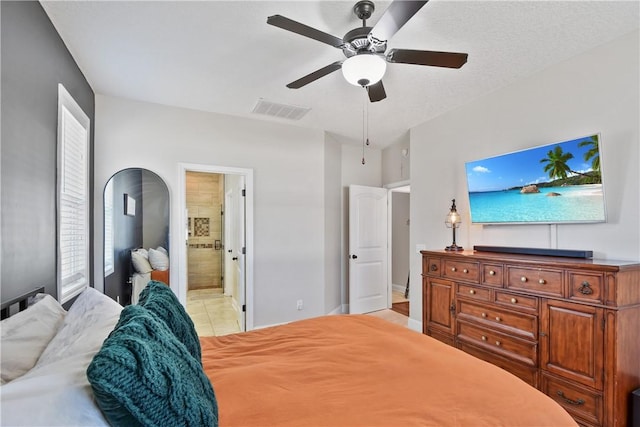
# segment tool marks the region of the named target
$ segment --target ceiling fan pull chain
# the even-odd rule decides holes
[[[363,104],[362,115],[363,120],[362,123],[362,165],[365,165],[365,135],[366,137],[365,130],[365,118],[366,114],[365,113],[367,104],[366,89],[365,91],[365,96]],[[367,139],[367,145],[368,143],[368,137]]]
[[[369,138],[369,112],[368,110],[369,104],[366,96],[365,99],[366,119],[366,146],[368,146],[370,145]]]

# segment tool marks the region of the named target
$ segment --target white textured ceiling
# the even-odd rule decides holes
[[[320,129],[358,141],[362,136],[363,105],[366,95],[363,89],[347,84],[339,70],[300,89],[287,89],[285,84],[344,57],[341,50],[267,24],[267,16],[280,14],[339,37],[362,23],[352,13],[353,1],[42,1],[44,8],[95,92],[138,100]],[[605,43],[639,28],[639,3],[634,1],[460,1],[431,0],[389,41],[388,47],[469,53],[468,62],[460,70],[402,64],[389,64],[383,81],[387,94],[387,99],[369,105],[369,135],[373,145],[380,148],[395,142],[414,126],[589,49]],[[279,103],[310,107],[311,111],[298,122],[256,115],[250,112],[259,98]],[[378,1],[369,25],[374,25],[390,2]]]

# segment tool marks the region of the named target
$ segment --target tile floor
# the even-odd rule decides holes
[[[187,294],[187,312],[193,321],[197,332],[199,336],[220,336],[240,332],[240,328],[237,319],[237,315],[231,303],[231,297],[224,296],[221,289],[201,289],[197,290],[190,290]]]
[[[241,332],[237,320],[237,315],[231,303],[231,298],[223,295],[221,290],[213,289],[202,289],[198,290],[189,290],[187,296],[187,312],[193,321],[197,332],[199,336],[218,336]],[[408,317],[389,309],[385,309],[367,314],[384,319],[388,321],[408,327]],[[406,301],[402,292],[392,291],[393,302]]]

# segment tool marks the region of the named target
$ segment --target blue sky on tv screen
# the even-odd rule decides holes
[[[577,146],[581,141],[588,140],[592,137],[588,136],[583,138],[538,147],[481,160],[465,163],[469,192],[499,191],[511,188],[551,181],[548,174],[544,172],[545,163],[541,163],[540,160],[546,158],[549,151],[560,145],[564,153],[570,152],[574,157],[566,163],[570,169],[579,172],[586,172],[592,170],[591,163],[584,160],[584,153],[589,150],[589,146],[581,147]]]

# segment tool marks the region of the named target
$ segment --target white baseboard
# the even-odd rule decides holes
[[[392,284],[392,290],[404,294],[404,293],[406,289],[406,285]]]
[[[335,309],[328,313],[328,315],[335,315],[342,314],[344,313],[343,309],[344,310],[342,305],[337,306]]]
[[[415,331],[422,333],[422,322],[411,318],[409,318],[408,321],[408,328]]]

